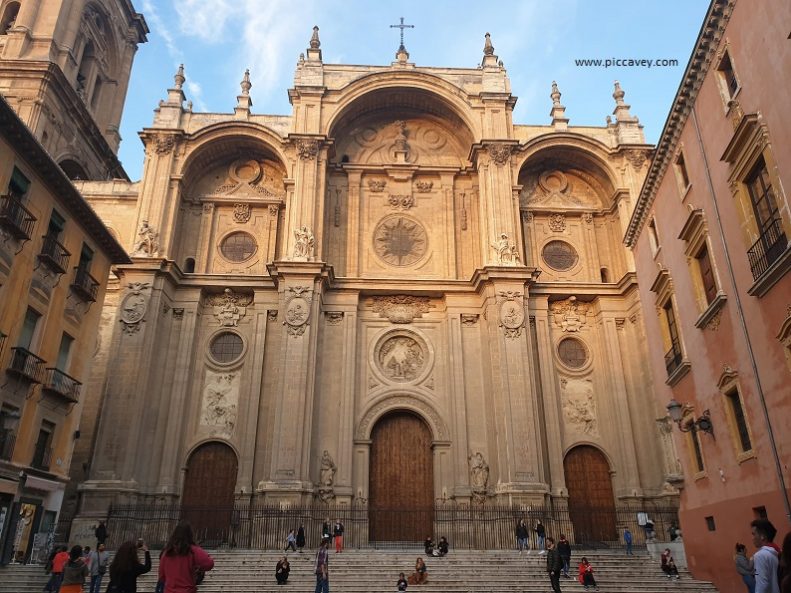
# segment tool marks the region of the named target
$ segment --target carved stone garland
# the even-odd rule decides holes
[[[390,296],[373,297],[372,302],[372,310],[378,313],[383,318],[387,318],[390,322],[398,324],[405,324],[412,323],[414,319],[422,317],[423,313],[427,313],[432,306],[429,297],[419,297],[408,295],[394,295]]]

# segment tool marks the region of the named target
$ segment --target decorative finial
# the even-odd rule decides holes
[[[181,89],[186,79],[184,75],[184,65],[180,64],[177,72],[175,76],[174,75],[175,87],[177,89]]]
[[[409,58],[409,54],[406,49],[404,42],[404,30],[407,28],[414,28],[414,25],[408,25],[404,24],[404,17],[400,17],[400,23],[397,25],[390,25],[390,28],[400,28],[400,44],[396,54],[396,58],[401,62],[405,62]]]
[[[490,33],[487,32],[485,35],[485,45],[483,50],[484,56],[489,56],[494,55],[494,47],[491,41]]]
[[[619,81],[615,80],[614,83],[614,91],[612,96],[615,100],[617,105],[624,105],[624,99],[625,93],[622,89],[620,85]]]
[[[243,79],[240,84],[242,90],[242,94],[246,96],[248,95],[252,85],[250,81],[250,75],[249,69],[246,69],[244,75]]]
[[[560,102],[561,94],[558,88],[556,81],[552,81],[552,90],[550,96],[553,102],[553,106],[560,106]]]
[[[319,27],[314,25],[312,34],[309,45],[311,49],[316,49],[320,48],[321,43],[319,37]]]

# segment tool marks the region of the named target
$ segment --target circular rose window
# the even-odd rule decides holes
[[[545,245],[542,252],[542,256],[545,262],[552,268],[559,271],[565,271],[574,267],[578,261],[578,254],[572,245],[564,241],[554,240]]]
[[[223,332],[214,337],[211,341],[209,348],[209,352],[211,356],[217,363],[224,364],[230,363],[238,359],[242,354],[244,346],[242,338],[238,334],[231,332]]]
[[[570,368],[578,369],[584,366],[588,359],[588,355],[586,347],[581,341],[574,338],[565,338],[558,344],[558,356],[563,363]]]
[[[250,258],[257,251],[257,245],[253,236],[245,232],[234,232],[226,236],[222,241],[220,246],[220,250],[223,256],[230,261],[235,262],[241,262]]]
[[[395,266],[408,266],[416,263],[426,254],[428,243],[428,238],[425,230],[420,223],[407,217],[395,216],[383,220],[374,231],[374,249],[377,255],[386,263]]]

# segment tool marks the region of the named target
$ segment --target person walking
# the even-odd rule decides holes
[[[585,590],[588,590],[593,587],[595,591],[600,591],[593,575],[593,569],[586,557],[582,557],[581,563],[578,568],[578,580],[583,586]]]
[[[302,553],[304,548],[306,544],[306,539],[304,526],[301,522],[297,531],[296,543],[299,553]]]
[[[529,543],[529,534],[528,529],[523,519],[520,519],[517,523],[515,530],[515,535],[517,542],[517,547],[520,554],[526,549],[528,554],[530,553]]]
[[[176,526],[160,556],[158,579],[165,582],[164,593],[196,593],[198,584],[202,581],[203,573],[211,570],[214,566],[214,561],[211,556],[195,543],[192,529],[189,523],[181,522]]]
[[[98,545],[96,550],[91,552],[89,556],[90,584],[89,589],[89,593],[101,593],[101,585],[103,577],[106,573],[109,560],[109,554],[105,549],[104,543]]]
[[[288,551],[289,548],[296,552],[297,550],[296,544],[297,544],[295,532],[292,528],[288,533],[286,540],[286,545],[283,551]]]
[[[100,521],[94,532],[97,543],[97,548],[101,545],[105,545],[108,535],[107,529],[104,522]]]
[[[555,546],[555,540],[551,537],[545,538],[546,554],[546,568],[549,575],[553,593],[561,593],[560,582],[560,575],[562,567],[562,561],[558,552]]]
[[[768,519],[757,519],[751,522],[751,529],[754,546],[759,549],[752,558],[755,571],[755,593],[780,593],[778,579],[779,553],[774,541],[777,531]]]
[[[58,592],[61,593],[82,593],[86,577],[89,575],[89,569],[83,557],[83,548],[78,545],[74,545],[69,552],[69,558],[64,567],[63,572],[63,579]]]
[[[122,593],[137,593],[137,578],[141,575],[151,571],[151,558],[149,550],[145,543],[140,548],[135,542],[127,541],[120,545],[109,567],[110,582],[107,590]],[[138,550],[142,550],[144,555],[144,561],[142,564],[138,557]]]
[[[749,593],[755,593],[755,572],[752,560],[747,558],[746,553],[746,546],[740,543],[736,543],[735,548],[735,558],[734,556],[736,571],[741,577],[745,584]]]
[[[63,579],[63,572],[65,565],[69,559],[69,554],[68,549],[64,546],[59,546],[54,551],[51,562],[50,577],[43,590],[48,593],[56,593],[59,591],[61,583]]]
[[[328,553],[329,539],[328,537],[323,537],[316,556],[314,570],[316,577],[316,584],[314,593],[329,593]]]
[[[284,585],[287,581],[289,576],[290,570],[290,565],[286,556],[283,556],[278,562],[276,566],[276,574],[275,572],[276,580],[278,585]]]
[[[675,577],[676,581],[680,579],[679,573],[669,548],[666,548],[661,555],[661,568],[668,579]]]
[[[633,535],[628,527],[624,529],[624,534],[623,534],[626,550],[626,555],[633,555],[632,549],[633,541]]]
[[[556,547],[559,555],[560,555],[563,566],[563,576],[566,578],[571,578],[569,573],[571,556],[571,547],[565,535],[562,533]]]
[[[333,527],[333,534],[335,545],[335,553],[341,553],[343,550],[343,542],[344,526],[340,518],[337,518]]]
[[[547,554],[547,550],[545,544],[546,538],[546,534],[545,527],[539,519],[534,530],[537,536],[537,546],[539,550],[539,554]]]

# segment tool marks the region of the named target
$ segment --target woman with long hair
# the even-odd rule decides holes
[[[203,574],[214,567],[214,560],[201,548],[195,544],[192,529],[188,522],[181,522],[175,528],[160,557],[159,572],[159,580],[164,582],[164,593],[197,593],[197,584],[202,581]]]
[[[59,592],[64,593],[82,593],[86,577],[89,575],[89,569],[83,558],[83,547],[76,545],[71,548],[69,555],[69,559],[66,563],[63,570],[63,580],[60,587]]]
[[[139,547],[144,553],[144,563],[140,562],[138,556],[138,544],[129,540],[120,545],[109,567],[110,582],[107,590],[119,593],[137,593],[137,579],[141,575],[151,571],[152,566],[150,553],[147,546],[141,542]]]
[[[415,568],[415,572],[409,576],[408,580],[408,584],[416,585],[425,584],[428,580],[427,568],[422,558],[418,557],[416,561]]]

